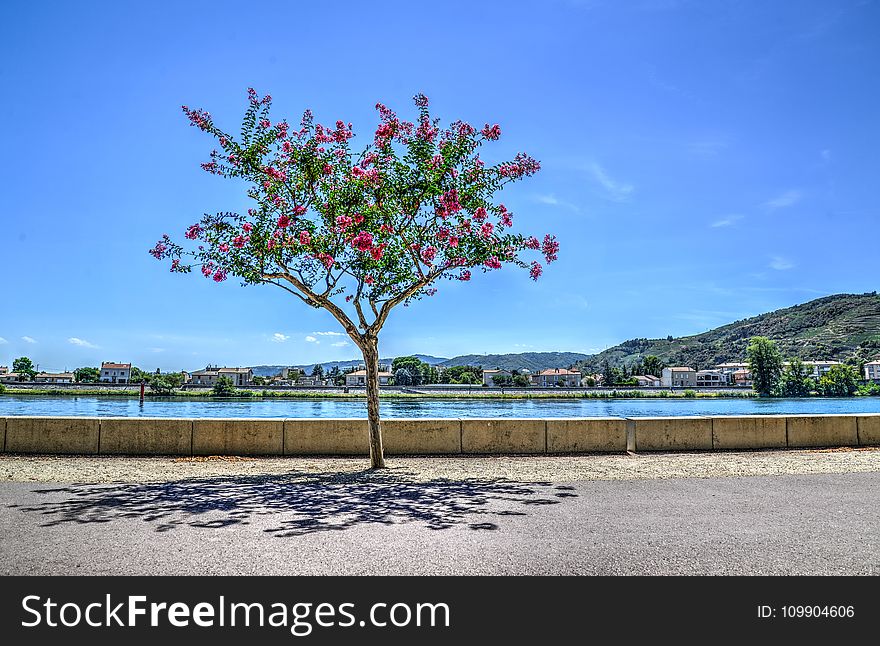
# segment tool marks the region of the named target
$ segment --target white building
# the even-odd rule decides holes
[[[696,385],[699,387],[722,387],[728,385],[730,381],[730,377],[731,373],[722,372],[721,370],[702,370],[696,372]]]
[[[361,369],[345,374],[345,386],[366,386],[366,369]],[[389,372],[381,371],[378,373],[379,385],[382,386],[389,385],[393,378],[393,373]]]
[[[9,370],[7,366],[0,366],[0,375],[3,375],[8,374]]]
[[[726,374],[732,374],[735,372],[743,370],[749,371],[749,364],[744,362],[729,362],[715,365],[715,370],[719,371]]]
[[[494,369],[492,370],[483,370],[482,375],[482,383],[487,386],[494,386],[496,385],[493,380],[494,377],[512,377],[512,373],[509,371],[498,369]]]
[[[75,379],[74,373],[39,373],[34,378],[34,382],[41,383],[74,383]]]
[[[810,370],[809,376],[810,376],[817,380],[829,372],[832,367],[838,365],[842,365],[837,361],[803,361],[804,366]]]
[[[633,375],[631,378],[636,380],[638,387],[661,387],[661,379],[652,375]]]
[[[567,369],[553,368],[555,369],[545,369],[531,376],[532,384],[539,387],[580,387],[581,373],[578,371],[571,371]]]
[[[100,373],[99,381],[107,383],[129,383],[131,376],[131,363],[124,364],[109,362],[102,362]]]
[[[662,387],[696,387],[696,370],[688,367],[667,367],[662,369],[661,380]]]
[[[236,368],[209,366],[202,370],[194,371],[191,375],[190,384],[204,386],[214,386],[222,376],[230,379],[235,386],[245,386],[250,384],[253,378],[253,371],[248,368]]]
[[[874,360],[866,363],[864,367],[865,379],[870,380],[880,380],[880,360]]]

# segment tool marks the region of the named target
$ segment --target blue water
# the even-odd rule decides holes
[[[382,400],[381,415],[390,418],[416,418],[423,417],[444,418],[503,417],[526,418],[561,417],[603,417],[788,414],[880,413],[880,397],[855,398],[751,399],[574,399],[570,400],[432,399]],[[137,399],[114,397],[82,396],[38,396],[2,395],[0,399],[0,416],[81,416],[164,417],[192,418],[197,417],[366,418],[365,400],[321,399],[288,399],[280,398],[215,400],[198,399],[148,400],[142,405]]]

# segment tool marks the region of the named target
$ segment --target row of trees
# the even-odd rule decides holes
[[[791,359],[786,365],[775,342],[765,337],[753,337],[747,349],[747,360],[752,377],[753,389],[762,396],[804,397],[816,394],[827,396],[851,396],[859,390],[859,376],[851,366],[843,364],[833,365],[828,372],[816,380],[812,375],[812,371],[798,358]]]
[[[621,368],[612,367],[607,360],[603,362],[602,383],[606,386],[637,386],[636,375],[651,375],[659,378],[666,364],[658,357],[653,355],[647,355],[641,360],[636,360],[628,366],[624,364]],[[586,386],[596,386],[595,379],[588,377]]]

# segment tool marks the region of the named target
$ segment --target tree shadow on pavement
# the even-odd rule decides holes
[[[56,526],[68,523],[109,523],[124,519],[137,519],[156,524],[156,531],[165,532],[180,526],[215,528],[246,525],[259,516],[272,516],[278,519],[263,531],[282,537],[297,536],[316,532],[345,530],[364,524],[391,524],[417,522],[430,529],[440,530],[462,525],[476,531],[497,530],[500,518],[524,515],[535,506],[561,504],[565,498],[576,496],[565,487],[546,482],[525,483],[501,479],[437,479],[421,481],[406,473],[365,471],[354,473],[296,473],[266,476],[216,477],[165,482],[107,485],[75,485],[35,490],[49,499],[36,505],[16,506],[23,512],[46,516],[43,526]]]

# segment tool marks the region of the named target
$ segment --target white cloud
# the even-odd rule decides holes
[[[37,342],[34,338],[27,336],[22,336],[21,339],[25,342],[31,344],[36,344]]]
[[[709,227],[716,228],[728,227],[733,225],[744,217],[744,216],[737,214],[731,214],[723,217],[711,223]]]
[[[791,269],[795,267],[795,264],[790,260],[786,258],[779,256],[773,256],[769,265],[769,267],[775,270],[779,271],[783,271]]]
[[[152,347],[154,348],[150,348],[150,351],[154,353],[160,353],[165,352],[165,349],[164,348],[156,347]]]
[[[619,202],[628,201],[635,189],[634,185],[613,179],[608,174],[600,164],[594,162],[586,168],[595,181],[604,189],[605,195],[608,199]]]
[[[801,200],[803,196],[802,191],[795,189],[791,189],[765,202],[763,206],[766,210],[771,211],[789,207],[795,204]]]
[[[305,337],[305,341],[312,343],[320,343],[317,339],[316,337],[310,335]]]
[[[280,343],[287,341],[290,337],[289,335],[285,335],[281,333],[274,333],[271,339],[273,342]]]
[[[543,204],[551,206],[556,206],[569,209],[576,212],[580,211],[579,207],[573,203],[557,198],[556,195],[551,193],[552,194],[537,194],[533,196],[534,201]]]
[[[80,347],[93,348],[98,348],[98,346],[86,340],[75,337],[70,337],[68,340],[69,343]]]
[[[339,332],[331,331],[325,331],[323,332],[315,332],[311,333],[314,335],[323,336],[343,336],[343,334]]]
[[[5,338],[1,337],[0,338],[0,344],[7,344],[8,342]]]
[[[345,347],[351,344],[348,343],[350,342],[344,341],[339,341],[331,344],[332,347]]]

